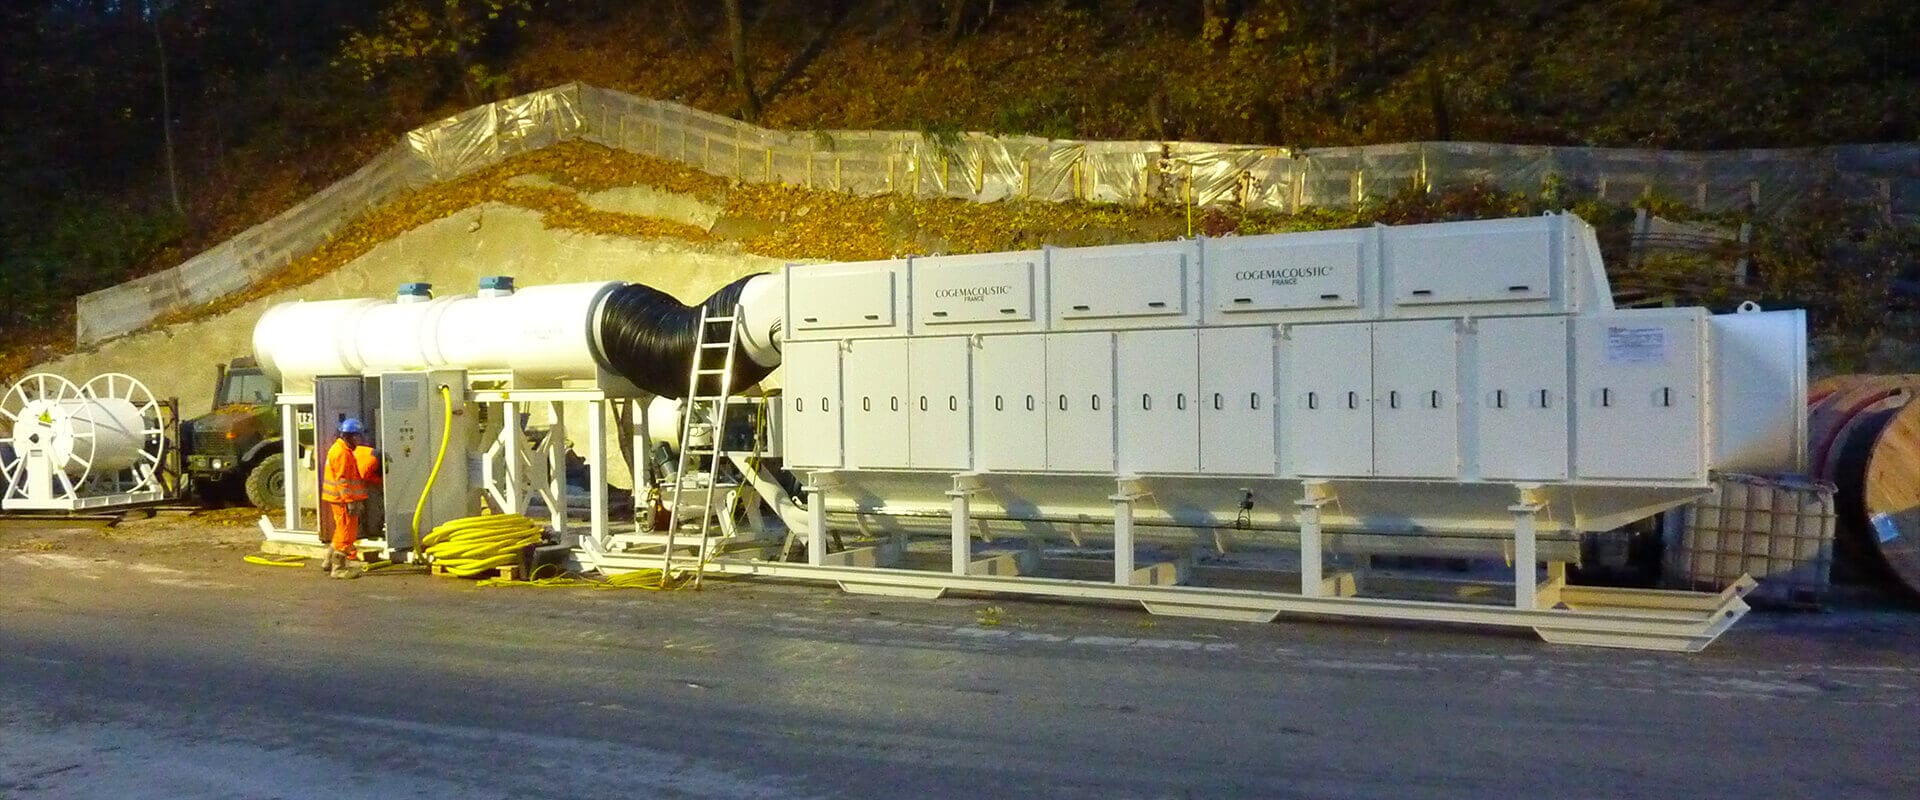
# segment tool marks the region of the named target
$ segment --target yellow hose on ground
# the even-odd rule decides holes
[[[489,514],[452,520],[435,528],[419,541],[419,551],[425,555],[430,563],[460,577],[479,577],[498,568],[519,563],[521,549],[541,542],[545,527],[519,514]]]
[[[288,567],[305,567],[306,558],[299,556],[272,556],[251,554],[245,556],[243,560],[247,563],[265,566]]]
[[[425,504],[442,466],[449,442],[452,420],[451,397],[450,387],[442,383],[439,389],[443,402],[443,418],[442,435],[434,463],[416,506],[412,519],[411,532],[417,548],[420,542],[420,519]]]
[[[668,583],[661,580],[662,572],[657,569],[646,569],[597,579],[569,573],[551,565],[543,565],[529,581],[511,581],[496,579],[481,580],[477,585],[483,587],[558,588],[623,589],[639,589],[653,591],[681,588],[690,581],[684,577]],[[540,577],[540,573],[552,568],[556,574],[546,577]]]

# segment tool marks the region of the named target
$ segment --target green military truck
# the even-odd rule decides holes
[[[182,436],[185,470],[197,492],[205,499],[243,495],[248,502],[263,509],[280,508],[287,490],[283,468],[281,408],[274,401],[279,389],[278,382],[262,370],[251,357],[241,357],[219,368],[212,411],[183,423]],[[298,428],[304,445],[309,443],[313,428],[310,412],[301,412]]]

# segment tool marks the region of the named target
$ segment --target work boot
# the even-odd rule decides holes
[[[337,551],[329,549],[321,564],[322,573],[330,575],[334,570],[336,561]]]
[[[338,553],[336,565],[331,572],[330,577],[338,579],[351,579],[359,577],[359,573],[354,569],[351,562],[344,553]]]

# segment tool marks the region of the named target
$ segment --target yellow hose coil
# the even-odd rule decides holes
[[[430,563],[460,577],[479,577],[498,568],[519,563],[521,549],[541,542],[545,527],[519,514],[489,514],[453,520],[436,527],[419,541],[419,547]]]

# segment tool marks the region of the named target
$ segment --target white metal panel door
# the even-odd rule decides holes
[[[1474,338],[1476,423],[1475,440],[1480,477],[1521,481],[1564,481],[1569,475],[1570,416],[1568,399],[1569,323],[1566,317],[1480,318]]]
[[[1455,319],[1376,323],[1373,334],[1374,404],[1374,475],[1381,477],[1438,478],[1455,479],[1459,473],[1459,446],[1458,369],[1460,333]]]
[[[1704,430],[1704,311],[1700,309],[1650,309],[1577,319],[1575,326],[1575,382],[1579,406],[1575,409],[1575,470],[1578,477],[1592,479],[1674,481],[1704,481],[1706,477]]]
[[[904,468],[909,466],[909,422],[907,397],[909,388],[908,341],[901,339],[885,340],[858,340],[850,342],[843,361],[843,380],[845,404],[846,467],[851,468]]]
[[[1065,471],[1111,471],[1114,466],[1115,437],[1113,335],[1105,332],[1091,333],[1051,334],[1047,340],[1047,469]]]
[[[1046,340],[1043,334],[982,336],[974,359],[975,467],[982,470],[1042,470],[1046,468],[1047,416],[1046,375]]]
[[[1212,474],[1273,475],[1276,467],[1275,412],[1273,401],[1275,386],[1275,327],[1207,328],[1199,332],[1199,377],[1200,471]]]
[[[1198,387],[1198,332],[1191,329],[1120,332],[1116,339],[1118,434],[1117,457],[1120,471],[1150,473],[1193,473],[1199,470]]]
[[[971,406],[969,365],[970,347],[967,336],[909,339],[909,398],[910,466],[923,469],[963,470],[970,466]]]
[[[1371,476],[1373,461],[1373,416],[1372,324],[1365,323],[1295,326],[1291,328],[1288,367],[1291,409],[1285,434],[1295,472],[1303,477]]]
[[[791,468],[837,468],[842,466],[841,380],[840,345],[838,341],[787,342],[782,349],[782,378],[784,385],[785,410],[783,415],[785,463]]]

